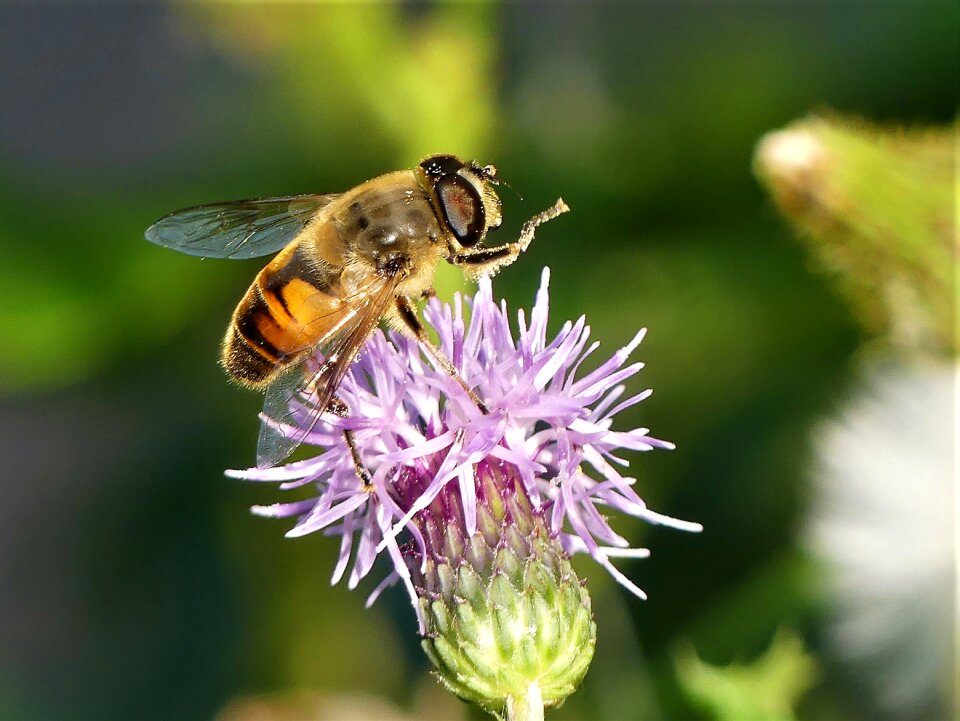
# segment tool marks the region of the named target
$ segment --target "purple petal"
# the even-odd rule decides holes
[[[370,497],[367,493],[361,491],[347,500],[319,514],[312,514],[285,534],[288,537],[298,537],[319,529],[333,522],[354,511],[368,501]]]
[[[313,508],[317,503],[316,499],[309,499],[290,503],[278,503],[267,506],[254,506],[250,509],[253,514],[258,516],[270,518],[279,518],[299,515]]]

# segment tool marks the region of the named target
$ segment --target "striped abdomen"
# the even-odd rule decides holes
[[[276,373],[298,361],[344,320],[350,311],[341,294],[339,269],[322,270],[308,259],[297,243],[281,251],[258,275],[237,307],[223,343],[222,363],[231,376],[243,384],[260,387],[272,380]]]

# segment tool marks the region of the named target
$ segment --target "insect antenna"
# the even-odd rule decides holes
[[[523,196],[510,184],[506,181],[500,178],[491,178],[490,181],[493,184],[497,186],[505,186],[511,191],[522,201],[524,200]]]

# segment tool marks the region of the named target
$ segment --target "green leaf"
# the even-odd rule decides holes
[[[813,659],[805,650],[803,642],[794,632],[781,629],[766,652],[749,664],[731,664],[724,666],[713,666],[702,661],[691,646],[675,654],[675,666],[682,689],[691,701],[719,721],[793,721],[796,717],[794,709],[798,701],[816,682],[817,668]]]

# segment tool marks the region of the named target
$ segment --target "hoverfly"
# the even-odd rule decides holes
[[[350,411],[335,392],[367,338],[382,319],[416,338],[435,363],[454,376],[483,411],[483,404],[450,362],[429,339],[416,311],[416,299],[431,294],[435,269],[441,259],[461,267],[472,278],[488,275],[513,262],[531,243],[536,227],[569,209],[562,200],[526,222],[517,240],[490,248],[482,244],[488,232],[501,226],[501,203],[494,189],[499,183],[494,166],[462,161],[453,155],[431,155],[415,168],[381,175],[341,194],[295,196],[208,204],[176,211],[150,226],[144,236],[153,243],[195,256],[242,259],[278,253],[258,274],[234,312],[222,346],[221,362],[229,375],[243,385],[265,391],[264,418],[258,439],[257,466],[270,467],[282,461],[304,440],[326,410],[343,415]],[[345,432],[360,478],[367,480],[350,431]]]

